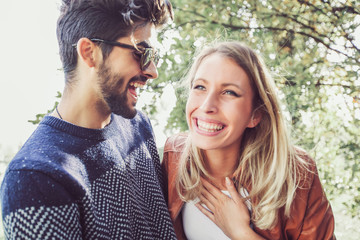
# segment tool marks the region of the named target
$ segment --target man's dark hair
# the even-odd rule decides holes
[[[134,31],[134,27],[141,23],[152,23],[156,26],[160,26],[164,24],[169,16],[173,18],[172,6],[169,0],[63,0],[61,8],[61,14],[57,23],[57,36],[59,44],[59,50],[66,81],[72,80],[77,63],[77,53],[74,46],[80,38],[97,38],[114,41],[121,37],[129,36]],[[105,60],[112,50],[112,46],[101,44],[104,60]]]

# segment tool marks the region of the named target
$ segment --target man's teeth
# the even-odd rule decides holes
[[[145,84],[143,84],[136,82],[132,82],[131,81],[130,86],[134,86],[136,88],[140,88],[144,87]]]
[[[215,132],[223,129],[224,126],[221,124],[210,123],[204,122],[200,120],[197,121],[199,129],[204,131],[211,132]]]

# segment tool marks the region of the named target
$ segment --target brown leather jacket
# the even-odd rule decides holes
[[[334,219],[331,207],[322,188],[317,172],[315,164],[312,164],[312,172],[307,179],[309,188],[299,188],[296,192],[296,196],[292,208],[291,215],[288,219],[284,215],[284,209],[280,209],[278,218],[279,220],[274,228],[267,230],[262,230],[255,227],[254,230],[260,235],[266,239],[287,239],[320,240],[335,239],[334,230]],[[177,174],[178,165],[180,157],[187,135],[185,134],[178,134],[168,139],[164,148],[164,155],[162,163],[162,168],[167,179],[167,192],[169,212],[173,222],[176,234],[179,239],[186,239],[182,225],[182,221],[181,210],[184,203],[178,196],[175,186],[175,181]],[[309,157],[306,158],[313,162]]]

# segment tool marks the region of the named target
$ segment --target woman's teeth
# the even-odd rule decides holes
[[[210,132],[214,132],[222,130],[224,127],[224,125],[220,124],[204,122],[198,119],[197,121],[198,127],[200,130]]]

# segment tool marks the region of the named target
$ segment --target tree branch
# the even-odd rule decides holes
[[[360,63],[360,59],[358,59],[336,49],[330,46],[330,44],[327,44],[321,39],[308,33],[300,31],[296,31],[292,29],[283,28],[271,27],[266,26],[264,27],[256,27],[240,26],[236,26],[218,22],[214,20],[210,22],[213,24],[221,25],[227,28],[231,28],[233,30],[242,30],[246,29],[251,30],[255,29],[256,30],[261,30],[280,31],[286,31],[290,33],[296,34],[308,37],[308,38],[312,38],[314,41],[323,45],[330,50],[331,50],[346,57],[354,60],[355,62]]]
[[[340,87],[348,89],[352,89],[353,87],[348,85],[338,84],[326,84],[322,83],[319,81],[314,85],[317,87],[321,86],[330,87]]]

